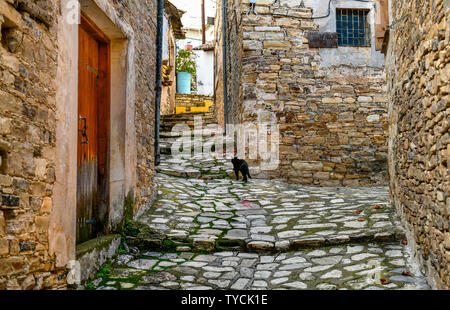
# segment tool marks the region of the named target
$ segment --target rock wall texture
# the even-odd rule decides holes
[[[223,13],[221,3],[217,0],[216,3],[217,7],[215,19],[215,26],[214,55],[214,73],[215,77],[214,82],[214,103],[217,115],[216,114],[218,123],[223,127],[225,122],[224,115],[224,94],[223,65],[223,43],[222,30],[222,19]]]
[[[215,65],[216,79],[215,88],[216,110],[218,122],[222,127],[226,124],[238,124],[241,122],[242,98],[243,96],[242,77],[246,73],[242,71],[243,46],[242,17],[241,13],[238,9],[242,1],[236,0],[231,0],[227,1],[225,10],[227,18],[225,28],[222,19],[223,13],[221,0],[217,0],[217,12],[215,22],[216,37],[215,46]],[[222,35],[225,31],[227,52],[226,57],[227,95],[227,103],[224,107],[223,61],[223,39]]]
[[[140,180],[136,183],[134,213],[142,212],[140,209],[150,207],[156,197],[157,192],[155,178],[155,104],[156,92],[154,87],[156,79],[156,46],[157,24],[157,0],[121,1],[114,1],[108,0],[113,3],[117,11],[121,13],[122,17],[133,29],[135,36],[135,50],[134,63],[136,75],[135,92],[135,116],[137,157],[136,180]]]
[[[53,199],[55,184],[62,181],[55,178],[55,169],[76,169],[76,167],[57,167],[56,147],[61,141],[56,140],[56,111],[59,103],[55,98],[58,82],[56,78],[58,69],[58,58],[66,55],[58,55],[58,22],[61,12],[61,1],[24,1],[0,0],[0,27],[1,31],[0,62],[0,289],[45,289],[66,287],[66,268],[56,263],[56,258],[49,250],[49,244],[73,243],[75,236],[71,236],[66,240],[49,240],[49,222],[55,207]],[[135,50],[134,63],[136,75],[135,92],[127,95],[135,97],[135,121],[137,142],[125,141],[127,147],[136,149],[137,165],[131,168],[139,180],[135,188],[134,213],[151,204],[156,192],[154,178],[154,131],[156,32],[156,0],[150,1],[108,1],[135,32]],[[76,205],[65,205],[57,207],[71,211]],[[71,256],[76,256],[74,247]]]
[[[249,14],[249,1],[236,2],[228,1],[229,10],[227,39],[230,94],[228,118],[230,123],[244,123],[277,122],[280,126],[280,164],[278,170],[264,171],[255,170],[254,174],[262,177],[279,178],[294,183],[325,186],[359,186],[373,184],[386,184],[388,179],[387,158],[387,132],[388,128],[386,86],[384,68],[373,67],[368,64],[356,66],[339,64],[339,59],[333,66],[322,66],[322,59],[318,48],[309,48],[308,33],[320,29],[313,18],[313,9],[299,7],[295,1],[276,1],[256,1],[255,14]],[[233,68],[238,68],[242,75],[233,74]],[[251,162],[256,166],[259,162]]]
[[[409,231],[409,242],[415,250],[418,259],[428,273],[429,281],[435,288],[450,289],[450,238],[449,227],[450,199],[449,158],[450,154],[449,133],[450,102],[449,98],[450,56],[450,0],[422,1],[398,0],[391,3],[392,23],[410,13],[407,18],[397,24],[390,32],[386,64],[388,76],[390,137],[389,148],[390,180],[392,201],[404,219]]]
[[[176,94],[175,99],[176,103],[176,107],[184,107],[189,109],[192,108],[199,108],[206,107],[211,104],[214,100],[213,96],[202,95],[188,94]]]

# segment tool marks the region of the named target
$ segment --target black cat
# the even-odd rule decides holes
[[[249,168],[248,165],[245,160],[241,160],[236,157],[233,159],[232,160],[233,168],[235,172],[236,176],[236,180],[239,180],[239,170],[243,176],[243,180],[247,183],[248,181],[247,176],[250,178],[252,178],[249,172]]]

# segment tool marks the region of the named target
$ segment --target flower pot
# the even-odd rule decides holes
[[[190,73],[186,72],[178,72],[177,75],[177,83],[176,87],[177,89],[177,93],[184,94],[191,94],[191,83],[192,77]]]

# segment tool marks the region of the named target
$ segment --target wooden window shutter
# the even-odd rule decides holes
[[[385,32],[387,27],[389,23],[389,7],[388,0],[376,0],[376,9],[375,28],[376,50],[381,50],[382,48]]]

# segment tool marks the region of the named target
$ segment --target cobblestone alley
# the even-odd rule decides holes
[[[159,195],[156,204],[139,220],[139,224],[149,228],[169,245],[168,252],[150,251],[138,251],[148,238],[141,233],[126,239],[138,247],[129,246],[129,253],[119,255],[101,268],[97,278],[88,284],[87,288],[108,289],[287,289],[428,289],[426,281],[417,267],[412,265],[409,248],[405,244],[403,230],[395,211],[388,204],[388,187],[347,188],[323,188],[292,185],[280,182],[254,179],[247,184],[225,176],[232,175],[232,164],[224,160],[212,159],[208,160],[194,159],[188,160],[164,158],[158,175]]]

